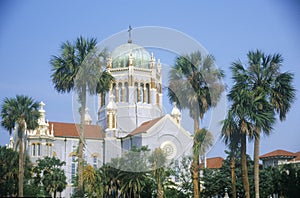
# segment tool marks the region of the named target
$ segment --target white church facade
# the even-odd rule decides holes
[[[86,124],[85,129],[85,147],[84,156],[87,163],[97,168],[108,162],[113,158],[119,157],[125,152],[134,147],[148,146],[149,149],[162,148],[165,152],[169,160],[179,160],[183,155],[191,155],[193,139],[192,134],[181,127],[181,114],[175,103],[170,114],[164,114],[162,110],[162,102],[163,98],[162,89],[162,77],[160,60],[156,61],[153,54],[150,54],[146,49],[131,42],[128,42],[116,48],[106,60],[106,69],[115,79],[109,92],[104,95],[98,95],[98,116],[96,125],[92,125],[91,117],[87,110],[85,117]],[[76,152],[79,140],[79,125],[73,123],[51,122],[46,121],[46,112],[44,108],[45,104],[41,101],[39,110],[41,114],[38,129],[27,133],[27,152],[33,162],[40,158],[47,156],[55,156],[67,163],[64,167],[68,185],[62,196],[68,197],[73,193],[72,180],[75,176],[77,167],[76,158]]]

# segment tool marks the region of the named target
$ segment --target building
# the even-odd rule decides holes
[[[297,152],[295,153],[284,150],[279,149],[265,154],[258,157],[262,160],[264,168],[269,166],[273,166],[273,167],[282,165],[292,163],[300,165],[300,152]]]
[[[128,42],[116,48],[106,60],[106,69],[114,76],[115,80],[111,87],[110,91],[102,95],[98,95],[98,119],[96,125],[92,125],[92,120],[87,108],[85,112],[85,145],[84,158],[87,163],[93,165],[96,169],[108,162],[113,158],[119,157],[125,152],[134,147],[148,146],[151,150],[161,147],[167,155],[167,160],[180,160],[181,156],[190,154],[192,146],[192,135],[181,126],[181,114],[175,103],[171,114],[163,114],[162,109],[162,82],[161,65],[160,60],[156,61],[154,55],[149,53],[146,49],[133,43],[129,40]],[[39,110],[41,115],[40,119],[38,120],[39,126],[36,130],[27,132],[27,152],[33,162],[40,158],[47,156],[56,156],[67,164],[63,167],[67,177],[67,188],[62,194],[63,197],[69,197],[73,192],[73,180],[76,174],[77,164],[76,160],[77,156],[76,153],[79,140],[79,125],[74,123],[50,122],[46,120],[46,112],[44,108],[45,104],[41,101]]]

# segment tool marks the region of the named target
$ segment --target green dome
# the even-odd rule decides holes
[[[112,68],[128,67],[129,65],[129,59],[130,51],[132,51],[132,55],[134,59],[133,63],[134,67],[145,68],[149,68],[149,65],[151,60],[151,56],[148,51],[144,48],[138,45],[130,43],[126,43],[126,44],[121,45],[114,49],[111,55],[112,61]]]

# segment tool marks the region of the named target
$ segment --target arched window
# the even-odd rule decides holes
[[[118,100],[119,102],[123,102],[123,98],[122,100],[123,96],[123,87],[121,82],[119,82],[118,87]]]
[[[41,144],[39,142],[37,145],[37,156],[41,156]]]
[[[72,183],[74,182],[76,174],[76,168],[77,160],[75,155],[72,155],[71,171],[71,175]]]
[[[139,102],[139,93],[138,84],[139,83],[135,82],[135,102]]]
[[[124,92],[125,97],[125,101],[128,102],[129,102],[129,92],[128,94],[129,91],[128,86],[128,82],[125,82],[124,87],[125,87],[124,90],[125,94]]]
[[[142,82],[140,85],[140,91],[139,89],[140,94],[139,92],[140,95],[139,100],[140,98],[140,102],[144,102],[144,85]]]
[[[97,156],[93,156],[93,165],[94,169],[97,169],[98,165],[98,163]]]
[[[116,96],[116,84],[114,82],[113,85],[112,92],[115,97],[114,98],[115,103],[117,99]]]
[[[147,95],[143,96],[146,98],[146,103],[148,103],[149,105],[150,101],[150,90],[148,82],[146,85],[146,93],[145,94]]]
[[[32,156],[36,156],[36,144],[34,142],[32,145]]]

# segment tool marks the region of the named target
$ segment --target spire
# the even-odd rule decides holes
[[[92,121],[92,119],[89,113],[89,109],[87,107],[85,110],[85,124],[90,125],[91,125]]]
[[[107,108],[107,123],[106,130],[107,134],[105,134],[109,137],[114,137],[115,135],[116,134],[112,131],[110,130],[115,130],[116,128],[116,121],[117,107],[115,101],[114,103],[114,98],[115,96],[111,93],[110,92],[109,102],[106,108]]]
[[[177,107],[176,102],[173,103],[173,108],[171,112],[171,116],[175,119],[177,124],[180,124],[181,119],[181,115],[180,111]]]
[[[129,25],[129,29],[128,30],[129,36],[128,43],[132,43],[131,37],[131,33],[132,29],[131,25]]]
[[[112,59],[110,53],[106,59],[106,68],[108,69],[112,68]]]
[[[155,66],[155,61],[156,61],[154,56],[152,51],[151,56],[151,60],[150,67],[152,70]]]
[[[117,108],[116,103],[114,101],[115,96],[111,93],[110,92],[109,101],[109,102],[106,108],[109,110],[116,110]]]
[[[44,109],[45,103],[43,103],[42,101],[39,103],[40,109],[39,108],[40,117],[38,121],[39,124],[41,125],[45,125],[46,124],[45,115],[45,110]]]

